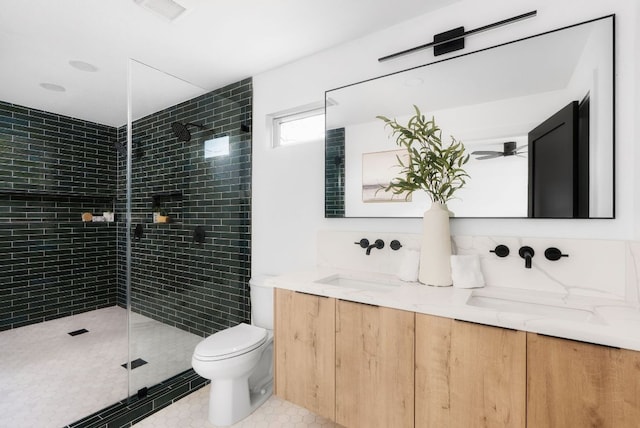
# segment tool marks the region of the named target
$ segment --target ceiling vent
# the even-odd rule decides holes
[[[133,0],[134,2],[142,7],[159,15],[170,21],[172,21],[177,18],[187,10],[184,7],[172,0]]]

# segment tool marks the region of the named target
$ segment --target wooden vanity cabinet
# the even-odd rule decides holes
[[[416,409],[415,426],[432,428],[485,427],[525,427],[526,419],[526,333],[512,330],[427,315],[416,314],[416,338],[415,403]]]
[[[563,428],[636,428],[640,426],[640,352],[625,350],[388,308],[340,300],[275,288],[275,394],[346,427],[393,427],[455,428],[468,427]]]
[[[416,314],[415,343],[415,427],[431,427],[448,428],[452,427],[451,420],[451,410],[452,406],[450,392],[451,362],[451,345],[452,319],[420,314]]]
[[[346,427],[413,427],[414,421],[414,313],[382,307],[338,300],[336,310],[336,422]]]
[[[277,396],[306,408],[316,414],[335,420],[335,299],[313,295],[282,289],[275,289],[274,303],[275,307],[274,323],[275,361],[275,392]]]
[[[605,428],[637,428],[640,424],[640,353],[632,351],[529,333],[527,337],[528,398],[527,403],[527,428],[545,428],[549,427],[576,428],[592,427]]]

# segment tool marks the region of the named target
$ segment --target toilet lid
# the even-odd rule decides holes
[[[244,323],[235,326],[216,333],[203,340],[196,346],[194,354],[199,357],[206,358],[219,357],[225,357],[227,358],[247,352],[260,346],[267,339],[267,332],[265,329]]]

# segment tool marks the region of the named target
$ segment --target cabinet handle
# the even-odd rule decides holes
[[[621,348],[614,346],[602,344],[595,343],[581,340],[571,339],[564,338],[556,336],[540,333],[534,333],[539,336],[552,338],[555,339],[569,341],[582,343],[590,345],[618,350],[622,349]]]
[[[336,299],[338,300],[346,302],[359,304],[369,306],[376,307],[380,307],[380,305],[373,304],[360,302],[348,300],[346,299]]]
[[[472,324],[484,326],[489,327],[497,328],[505,330],[516,331],[521,331],[516,329],[512,328],[505,327],[476,322],[463,320],[455,318],[453,320],[457,322]]]
[[[324,296],[311,293],[307,292],[298,291],[294,290],[294,293],[305,295],[322,298],[329,298],[328,296]]]

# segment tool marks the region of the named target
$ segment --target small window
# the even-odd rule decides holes
[[[305,143],[317,141],[324,141],[325,135],[325,119],[324,108],[315,108],[310,110],[300,111],[274,115],[272,123],[273,127],[273,147],[284,146],[301,143]]]

